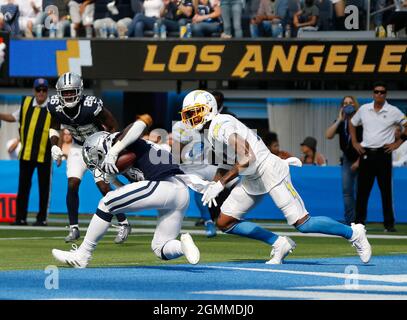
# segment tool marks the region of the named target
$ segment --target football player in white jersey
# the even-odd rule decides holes
[[[181,115],[183,123],[198,131],[203,131],[216,153],[224,152],[224,146],[235,155],[233,167],[217,181],[213,181],[204,191],[202,199],[203,203],[208,206],[217,205],[216,200],[217,195],[224,190],[226,184],[240,175],[241,180],[221,207],[221,213],[217,221],[217,226],[226,233],[238,235],[262,241],[272,245],[271,258],[266,264],[280,264],[287,255],[295,248],[296,244],[290,238],[277,235],[270,231],[264,229],[254,223],[243,219],[244,215],[259,201],[264,194],[269,194],[277,206],[281,209],[285,216],[288,224],[295,226],[298,231],[305,233],[320,233],[341,236],[349,240],[356,249],[362,261],[367,263],[371,256],[371,247],[367,239],[365,229],[362,224],[355,224],[350,227],[327,217],[311,217],[307,211],[300,196],[291,183],[289,168],[289,163],[301,165],[300,159],[294,158],[283,160],[271,153],[260,138],[251,130],[231,115],[225,115],[217,113],[217,105],[214,97],[208,92],[201,90],[191,91],[184,99]]]

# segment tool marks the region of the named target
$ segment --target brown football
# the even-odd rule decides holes
[[[118,158],[116,162],[116,167],[118,168],[119,172],[122,172],[126,170],[133,165],[136,159],[136,157],[135,153],[128,151],[125,150],[120,153]]]

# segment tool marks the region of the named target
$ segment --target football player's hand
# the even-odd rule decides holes
[[[103,179],[107,184],[111,184],[115,183],[116,177],[116,175],[112,174],[105,173],[104,175],[103,173]]]
[[[217,205],[216,198],[219,194],[221,192],[225,189],[224,188],[223,184],[219,181],[217,182],[213,182],[209,184],[205,191],[203,195],[202,200],[204,206],[208,205],[209,208],[212,208],[212,204],[216,207]]]
[[[116,163],[118,156],[117,154],[109,152],[111,151],[109,149],[109,151],[106,155],[103,162],[102,161],[101,167],[104,172],[110,174],[115,174],[120,172],[116,166]]]
[[[63,156],[63,152],[62,152],[61,148],[56,145],[53,145],[51,149],[51,153],[52,157],[55,161],[59,161],[61,160]]]

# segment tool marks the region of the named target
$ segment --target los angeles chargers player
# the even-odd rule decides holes
[[[187,186],[179,177],[183,174],[178,165],[173,164],[170,153],[156,146],[152,143],[138,138],[146,126],[144,122],[138,120],[127,128],[123,133],[110,134],[106,132],[99,132],[86,139],[83,150],[83,156],[86,164],[91,169],[102,173],[104,179],[109,181],[118,171],[115,164],[118,154],[125,149],[135,154],[136,158],[132,167],[124,172],[129,179],[133,182],[108,193],[100,201],[97,210],[90,223],[84,240],[78,249],[70,252],[53,249],[52,254],[59,261],[77,268],[86,268],[97,244],[109,228],[113,215],[126,212],[133,212],[146,209],[158,209],[157,225],[151,245],[152,250],[157,257],[164,260],[171,260],[184,255],[191,264],[199,263],[200,253],[189,234],[184,234],[177,240],[180,231],[183,218],[189,204],[189,192]],[[143,176],[145,180],[131,179],[132,174],[129,170],[140,173],[136,177]],[[105,164],[107,158],[111,159]]]
[[[212,154],[212,150],[209,144],[205,142],[203,136],[195,130],[189,128],[181,121],[176,121],[172,128],[172,136],[173,140],[172,149],[172,154],[179,157],[180,168],[187,174],[193,174],[197,175],[204,180],[212,181],[217,179],[217,177],[232,167],[230,166],[221,164],[219,165],[214,165],[216,162]],[[195,191],[194,195],[195,201],[198,208],[205,227],[207,236],[212,237],[216,236],[216,228],[214,221],[219,215],[219,208],[215,207],[208,208],[201,203],[201,194]],[[238,183],[238,177],[230,182],[224,192],[227,193],[224,198],[226,198],[230,191]]]
[[[241,182],[232,191],[221,207],[221,213],[217,221],[218,227],[224,232],[263,241],[273,246],[271,259],[265,263],[272,264],[280,264],[287,255],[295,248],[296,244],[290,238],[279,236],[270,231],[264,229],[252,222],[243,220],[244,215],[260,200],[262,195],[269,194],[277,206],[281,209],[290,225],[294,225],[298,231],[305,233],[320,233],[341,236],[349,240],[356,249],[362,261],[367,263],[371,256],[371,247],[367,239],[365,229],[362,224],[354,224],[350,227],[327,217],[311,217],[307,211],[300,196],[292,185],[289,170],[289,161],[297,162],[297,166],[301,164],[297,158],[289,158],[287,162],[272,154],[257,135],[242,123],[232,116],[218,113],[215,98],[208,92],[200,90],[191,91],[184,99],[181,116],[184,123],[198,131],[204,130],[204,133],[216,152],[223,152],[225,146],[233,150],[236,155],[236,160],[232,168],[221,178],[217,181],[213,181],[205,190],[202,198],[203,204],[208,206],[217,205],[216,200],[217,195],[224,190],[226,184],[239,175],[242,175]]]
[[[65,239],[66,242],[72,242],[80,238],[78,221],[79,199],[79,188],[83,175],[87,169],[81,154],[82,146],[86,138],[99,131],[104,130],[111,132],[116,131],[118,125],[112,114],[103,105],[102,100],[94,96],[83,94],[83,80],[78,74],[71,72],[67,72],[59,77],[56,85],[57,95],[52,96],[48,105],[48,109],[51,115],[51,128],[49,132],[52,147],[51,150],[52,156],[55,161],[59,161],[63,155],[62,150],[58,147],[59,131],[62,125],[70,131],[73,138],[73,142],[67,160],[68,192],[67,190],[66,202],[68,211],[70,230],[68,235]],[[114,242],[121,243],[125,241],[131,231],[131,227],[124,214],[119,214],[117,218],[119,222],[119,232]],[[104,195],[110,191],[110,186],[100,178],[95,178],[96,184],[100,191]]]

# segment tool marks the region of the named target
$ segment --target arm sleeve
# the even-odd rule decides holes
[[[361,113],[360,109],[359,109],[352,118],[351,121],[352,125],[354,126],[358,126],[362,124],[361,119]]]
[[[12,115],[16,120],[16,122],[19,122],[20,120],[20,108],[18,108],[14,113],[13,111]]]
[[[228,144],[229,139],[230,135],[234,133],[238,133],[236,126],[234,126],[232,122],[228,120],[224,120],[226,121],[221,121],[217,123],[214,125],[212,134],[215,140],[216,140],[225,144]]]

